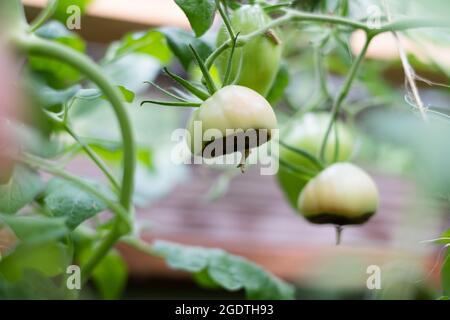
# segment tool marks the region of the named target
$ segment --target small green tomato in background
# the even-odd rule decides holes
[[[271,106],[266,99],[255,91],[242,86],[230,85],[219,90],[202,104],[199,108],[194,111],[188,123],[187,127],[189,134],[187,138],[187,142],[191,152],[195,155],[201,154],[204,158],[211,158],[235,152],[241,152],[244,156],[244,162],[251,149],[256,147],[270,140],[271,136],[271,130],[277,128],[277,120]],[[255,139],[246,139],[248,133],[250,138],[253,131]],[[201,131],[196,130],[196,124],[201,126]],[[236,144],[236,140],[245,142],[243,144]],[[243,140],[241,133],[246,135]],[[208,137],[210,133],[214,135]],[[241,170],[243,164],[241,160]]]
[[[235,54],[233,58],[232,66],[231,79],[238,77],[236,84],[248,87],[256,91],[262,95],[266,96],[272,85],[279,69],[282,55],[282,47],[278,36],[274,30],[269,30],[267,33],[253,39],[240,48],[236,48]],[[233,13],[231,20],[231,24],[235,32],[239,32],[241,36],[251,33],[264,27],[272,20],[259,5],[244,5]],[[218,68],[222,75],[226,73],[230,52],[230,48],[218,58],[217,64]],[[230,38],[225,27],[222,27],[218,35],[217,42],[217,46],[221,45]],[[238,73],[240,64],[241,68],[239,75]]]
[[[327,168],[314,178],[307,183],[300,195],[298,201],[298,208],[300,212],[308,221],[318,224],[335,224],[338,228],[338,237],[337,242],[339,243],[340,230],[343,225],[356,224],[361,224],[365,222],[377,211],[379,203],[379,194],[376,186],[372,178],[364,171],[360,168],[350,163],[337,163]]]
[[[281,140],[288,145],[293,147],[300,148],[318,157],[323,139],[330,120],[330,114],[323,112],[318,113],[307,113],[302,118],[295,120],[282,130]],[[293,208],[297,209],[297,201],[299,194],[308,181],[280,166],[277,177],[280,186],[289,202]],[[355,143],[355,139],[350,129],[342,121],[337,121],[337,128],[339,139],[339,152],[336,162],[342,162],[346,161],[351,157]],[[281,159],[293,165],[310,169],[315,169],[315,165],[310,161],[292,151],[280,146],[280,159]],[[335,146],[335,133],[334,129],[330,134],[325,152],[325,159],[329,162],[333,162]]]

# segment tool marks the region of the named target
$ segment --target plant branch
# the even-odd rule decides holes
[[[371,29],[367,23],[353,20],[338,16],[327,15],[302,12],[291,9],[284,9],[285,15],[273,20],[264,27],[246,35],[241,36],[237,44],[238,47],[245,45],[246,43],[254,38],[263,34],[269,29],[274,28],[293,22],[314,22],[345,26],[355,30],[363,30],[371,38],[379,34],[387,32],[399,31],[417,28],[426,28],[439,27],[446,28],[450,27],[450,22],[441,20],[419,19],[406,18],[393,22],[385,24],[378,29]],[[206,65],[208,69],[211,68],[214,62],[217,58],[223,52],[232,46],[232,39],[229,39],[210,54],[206,61]]]
[[[321,161],[325,162],[325,152],[328,141],[329,136],[331,132],[333,126],[338,116],[342,103],[346,99],[361,63],[366,54],[367,50],[372,39],[371,37],[367,35],[365,43],[361,51],[353,63],[345,81],[333,104],[331,118],[323,139],[320,151],[320,157]]]
[[[38,16],[32,23],[29,28],[29,32],[34,32],[47,22],[54,14],[57,8],[59,1],[60,0],[49,0],[47,5],[41,12]]]
[[[99,168],[105,175],[116,190],[120,190],[120,186],[115,177],[114,177],[105,163],[92,149],[89,145],[84,142],[73,130],[71,127],[64,123],[64,128],[69,134],[82,148],[85,152],[91,159]]]

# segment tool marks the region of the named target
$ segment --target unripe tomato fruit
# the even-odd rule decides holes
[[[379,196],[377,188],[372,178],[364,171],[360,168],[350,163],[337,163],[332,165],[324,170],[307,184],[301,193],[298,200],[298,208],[301,214],[310,222],[320,224],[332,224],[340,226],[351,224],[360,224],[366,222],[377,210],[379,202]]]
[[[248,88],[234,85],[230,85],[219,90],[202,104],[199,108],[194,111],[188,123],[187,129],[189,133],[187,141],[191,151],[195,155],[200,154],[204,157],[208,158],[220,156],[224,154],[240,151],[247,151],[269,140],[270,136],[271,130],[277,128],[277,120],[271,106],[266,99],[256,92]],[[237,136],[243,132],[248,132],[248,130],[255,130],[258,136],[256,143],[252,145],[245,144],[241,149],[231,148],[227,148],[227,150],[217,149],[211,153],[206,151],[207,147],[214,142],[215,147],[220,143],[227,147],[234,143]],[[196,122],[201,125],[201,132],[195,129]],[[214,137],[206,137],[208,134],[207,130],[214,134]],[[263,131],[267,132],[268,136],[265,138]],[[212,148],[208,148],[210,152]]]
[[[318,113],[307,113],[302,118],[295,120],[284,129],[281,134],[281,140],[285,143],[291,146],[303,149],[316,156],[319,156],[321,145],[330,120],[330,114],[323,112]],[[292,207],[296,209],[298,197],[301,191],[308,181],[303,179],[284,168],[280,167],[277,175],[278,181],[282,190]],[[336,162],[343,162],[348,160],[352,154],[355,143],[355,138],[350,130],[343,122],[337,121],[339,141],[339,153]],[[281,159],[293,165],[310,169],[316,168],[310,161],[292,151],[280,146],[280,159]],[[334,156],[335,144],[335,134],[333,130],[330,134],[325,152],[325,159],[331,162]]]
[[[281,60],[282,50],[282,46],[278,36],[274,30],[269,30],[270,34],[264,34],[255,38],[248,42],[242,47],[236,49],[233,59],[231,77],[231,79],[235,79],[238,73],[240,63],[242,58],[242,64],[240,73],[236,84],[248,87],[256,91],[262,95],[266,96],[272,85],[279,69]],[[244,5],[232,13],[231,24],[235,32],[239,32],[241,36],[251,33],[264,27],[272,20],[259,5]],[[219,57],[217,61],[218,68],[223,76],[226,71],[231,49],[229,49]],[[217,46],[221,45],[230,38],[224,25],[218,33],[217,42]]]

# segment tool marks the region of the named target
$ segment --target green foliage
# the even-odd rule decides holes
[[[41,245],[21,245],[15,249],[12,253],[3,257],[0,263],[0,276],[10,282],[15,282],[21,280],[26,270],[36,270],[48,277],[53,277],[62,274],[65,270],[71,259],[67,246],[61,243],[55,242],[51,242]]]
[[[197,37],[202,36],[205,32],[209,30],[213,22],[216,9],[215,0],[174,0],[177,4],[183,11],[186,15]]]
[[[59,61],[49,58],[34,55],[29,57],[29,67],[34,71],[38,72],[43,75],[49,84],[56,88],[64,88],[79,81],[81,76],[78,70]],[[36,35],[45,39],[51,40],[69,47],[80,52],[84,52],[86,47],[85,42],[76,34],[67,30],[64,25],[56,21],[51,21],[36,31]]]
[[[193,34],[187,31],[175,28],[168,27],[164,27],[159,29],[166,37],[170,49],[179,60],[185,69],[188,70],[194,60],[192,53],[188,46],[191,45],[196,49],[202,59],[206,59],[211,53],[212,49],[207,43],[200,39],[195,37]]]
[[[0,216],[0,221],[7,225],[14,233],[17,238],[21,241],[21,243],[30,246],[43,244],[60,239],[70,233],[64,219],[38,216],[13,216],[2,214]]]
[[[31,84],[35,87],[33,89],[37,96],[39,105],[46,109],[56,110],[60,110],[62,105],[67,102],[75,96],[81,90],[81,86],[78,84],[62,89],[55,89],[45,84],[44,82],[36,80]]]
[[[272,106],[273,106],[283,98],[285,91],[289,84],[289,73],[287,65],[283,64],[279,69],[271,88],[268,93],[266,98]]]
[[[211,249],[187,246],[163,241],[157,241],[152,248],[154,253],[164,258],[169,266],[174,269],[186,271],[195,274],[197,278],[201,277],[203,284],[207,283],[210,286],[217,285],[229,291],[234,291],[245,290],[246,294],[249,299],[294,299],[294,289],[289,285],[272,275],[253,263],[243,258],[229,254],[219,249]],[[205,273],[208,277],[205,281]]]
[[[0,275],[0,300],[16,300],[20,299],[31,300],[40,300],[44,299],[55,300],[63,299],[67,297],[67,293],[64,289],[64,287],[59,286],[47,276],[39,271],[27,269],[23,271],[23,274],[21,280],[14,282],[8,281]]]
[[[171,61],[172,53],[167,46],[167,44],[164,35],[156,30],[149,30],[151,31],[144,32],[130,33],[126,35],[120,40],[110,45],[105,56],[103,63],[107,63],[133,53],[140,53],[155,58],[160,61],[161,64],[166,65]]]
[[[70,182],[56,178],[49,182],[43,198],[43,202],[47,210],[53,215],[57,217],[64,217],[69,228],[74,229],[79,225],[88,219],[105,210],[106,206],[103,202],[92,195],[82,190]],[[97,184],[86,181],[87,184],[91,184],[96,186],[96,188],[102,188]]]
[[[31,202],[43,189],[44,185],[38,173],[22,165],[17,165],[14,170],[13,176],[8,183],[0,186],[0,212],[12,214],[16,212]]]
[[[93,281],[102,299],[107,299],[109,300],[121,298],[122,294],[127,282],[128,272],[126,263],[120,254],[115,250],[111,250],[97,266],[93,272]],[[80,263],[85,263],[89,257],[93,254],[94,248],[93,243],[91,243],[84,247],[79,254]]]

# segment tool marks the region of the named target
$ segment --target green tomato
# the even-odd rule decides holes
[[[238,151],[248,151],[252,148],[256,147],[270,139],[271,130],[277,128],[277,120],[274,112],[267,100],[255,91],[243,86],[230,85],[219,90],[202,104],[199,108],[194,111],[188,123],[188,145],[191,151],[195,155],[200,154],[204,157],[211,158]],[[253,129],[257,136],[256,144],[251,144],[235,145],[235,140],[239,134],[248,132]],[[263,138],[262,134],[263,130],[269,135]],[[226,146],[226,150],[222,148]]]
[[[330,120],[330,114],[323,112],[318,113],[307,113],[300,119],[295,120],[282,130],[281,136],[281,140],[285,143],[291,146],[303,149],[314,155],[319,156],[322,142]],[[292,207],[297,209],[297,202],[299,194],[308,181],[280,166],[277,176],[279,184],[282,190]],[[337,158],[337,162],[347,161],[352,154],[355,143],[354,136],[348,127],[340,121],[337,121],[339,140],[339,153]],[[310,169],[316,169],[315,165],[305,158],[281,146],[280,147],[280,158],[285,161],[293,165]],[[325,152],[325,158],[329,164],[334,157],[335,143],[335,135],[333,130],[328,139],[328,143]]]
[[[270,33],[256,37],[247,43],[243,47],[235,49],[232,65],[231,79],[235,79],[238,74],[240,64],[242,59],[241,69],[236,84],[248,87],[256,91],[262,95],[266,96],[272,85],[279,69],[281,60],[282,50],[282,46],[279,42],[279,38],[274,30],[270,30]],[[231,20],[231,24],[235,32],[239,32],[241,36],[251,33],[262,28],[268,24],[271,20],[261,7],[257,5],[244,5],[233,13]],[[231,48],[224,53],[217,59],[217,65],[219,70],[222,75],[226,73]],[[217,41],[217,47],[229,40],[229,36],[225,27],[223,26],[218,34]]]
[[[301,193],[298,200],[298,208],[301,214],[310,222],[320,224],[332,224],[341,226],[351,224],[360,224],[366,222],[377,210],[379,202],[379,196],[377,188],[371,177],[364,171],[355,165],[348,163],[336,163],[323,170],[320,174],[313,179],[309,181]]]

